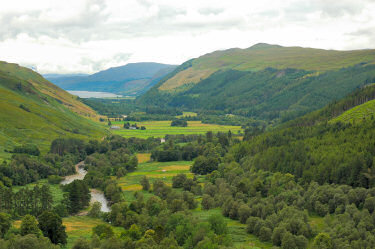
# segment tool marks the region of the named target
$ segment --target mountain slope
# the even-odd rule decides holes
[[[375,127],[374,115],[375,109],[375,86],[372,85],[358,90],[342,99],[314,112],[282,125],[275,129],[259,134],[259,127],[246,129],[245,142],[234,146],[231,151],[232,156],[248,170],[263,170],[276,172],[291,173],[303,183],[315,181],[321,184],[327,183],[344,184],[360,187],[372,187],[375,163],[373,159],[375,155],[374,147]]]
[[[138,104],[179,107],[200,111],[213,111],[223,114],[230,113],[265,120],[288,120],[324,106],[333,100],[340,99],[358,87],[373,82],[375,78],[375,50],[338,51],[293,47],[289,48],[273,45],[259,44],[247,49],[232,49],[214,52],[189,61],[178,67],[145,94],[137,99]]]
[[[105,129],[98,123],[89,119],[98,119],[97,114],[90,108],[77,100],[77,97],[73,96],[44,79],[42,76],[29,69],[17,65],[4,62],[0,62],[0,153],[3,153],[4,149],[11,150],[15,145],[34,144],[39,146],[43,152],[47,150],[50,142],[54,139],[60,137],[70,137],[72,136],[86,139],[96,137],[101,137],[105,135]]]
[[[64,77],[63,75],[59,77],[55,75],[50,76],[46,75],[47,79],[66,90],[74,90],[95,91],[108,92],[126,95],[138,95],[147,90],[155,84],[165,75],[174,69],[176,66],[157,63],[130,63],[124,66],[115,67],[87,76],[70,76]]]

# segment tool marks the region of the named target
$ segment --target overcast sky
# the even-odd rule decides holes
[[[246,48],[260,42],[290,46],[299,46],[341,50],[375,48],[375,0],[264,0],[260,1],[246,0],[125,0],[0,0],[0,60],[18,63],[22,65],[35,68],[39,73],[92,73],[109,67],[122,65],[132,62],[158,62],[172,64],[179,64],[187,60],[213,51],[235,47]]]

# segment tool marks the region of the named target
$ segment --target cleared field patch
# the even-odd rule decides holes
[[[137,155],[138,163],[144,163],[150,161],[151,157],[151,153],[138,153]]]
[[[192,117],[196,117],[197,115],[197,113],[193,112],[183,112],[183,114],[181,115],[176,116],[176,118],[189,117],[189,116]]]
[[[140,163],[136,171],[130,173],[123,177],[116,179],[119,185],[124,192],[125,199],[129,202],[129,199],[133,199],[133,191],[142,191],[142,186],[140,185],[140,181],[144,175],[145,176],[148,177],[151,185],[157,178],[163,180],[167,185],[171,185],[173,177],[180,173],[185,173],[189,177],[193,177],[193,174],[189,171],[191,166],[193,162],[189,161],[180,161],[176,162],[154,162]],[[144,192],[145,196],[147,193],[145,190]]]
[[[134,184],[125,186],[120,187],[123,189],[121,190],[128,191],[138,191],[142,190],[142,186],[139,184]]]
[[[359,122],[363,120],[364,119],[373,117],[375,113],[375,100],[372,100],[348,110],[337,117],[331,120],[330,123],[341,122],[348,123]]]
[[[137,123],[138,126],[145,126],[147,130],[128,130],[122,128],[118,130],[111,130],[112,133],[126,137],[137,137],[142,138],[155,137],[159,137],[161,138],[168,134],[171,135],[183,134],[187,135],[196,134],[204,134],[209,131],[211,131],[215,133],[220,132],[227,132],[230,130],[234,135],[243,129],[239,126],[220,125],[214,124],[204,124],[200,121],[188,121],[188,127],[174,127],[170,126],[171,121],[145,121],[143,122],[129,122],[132,123]],[[123,127],[124,121],[115,121],[111,124],[121,127]]]
[[[173,165],[169,166],[163,167],[160,169],[156,171],[159,171],[165,172],[168,171],[189,171],[190,167],[190,165]]]

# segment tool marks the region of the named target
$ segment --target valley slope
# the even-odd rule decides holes
[[[137,103],[145,106],[176,107],[219,114],[233,114],[268,121],[287,121],[311,111],[321,108],[333,100],[342,98],[357,88],[375,82],[375,50],[338,51],[296,47],[286,47],[264,44],[258,44],[246,49],[232,49],[214,52],[186,62],[178,67],[142,96],[137,99]]]
[[[51,141],[56,138],[61,137],[76,137],[85,139],[92,138],[100,138],[106,134],[104,127],[95,121],[100,118],[92,109],[81,102],[74,96],[54,85],[32,70],[13,64],[0,61],[0,155],[5,156],[4,150],[12,150],[16,145],[35,144],[43,151],[47,150]]]

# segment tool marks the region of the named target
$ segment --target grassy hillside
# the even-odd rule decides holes
[[[257,71],[262,70],[268,67],[279,69],[293,68],[298,69],[323,72],[331,70],[336,70],[341,68],[355,65],[364,62],[373,64],[375,61],[375,50],[342,51],[326,50],[309,48],[295,47],[284,47],[276,45],[258,44],[246,49],[230,49],[222,51],[216,51],[193,60],[190,67],[178,73],[158,87],[161,90],[171,90],[188,83],[197,83],[206,78],[216,71],[221,70],[232,69],[242,71]]]
[[[11,63],[0,62],[0,152],[2,157],[4,157],[4,149],[11,150],[15,145],[32,144],[37,144],[43,152],[47,149],[51,141],[56,138],[61,137],[73,136],[87,139],[91,137],[101,137],[105,135],[105,129],[98,123],[91,120],[98,118],[96,113],[90,108],[77,100],[77,98],[71,95],[47,81],[42,76],[30,70]]]
[[[211,53],[184,63],[136,101],[141,105],[156,105],[164,107],[178,107],[195,111],[213,111],[219,114],[234,114],[257,119],[271,121],[286,121],[322,107],[334,100],[340,99],[360,87],[375,82],[375,50],[337,51],[292,47],[288,47],[260,44],[247,49],[232,49]]]
[[[375,112],[375,100],[371,100],[361,105],[355,107],[345,112],[339,116],[333,119],[331,122],[339,122],[337,121],[346,122],[359,122],[367,118],[371,118],[374,116]]]

